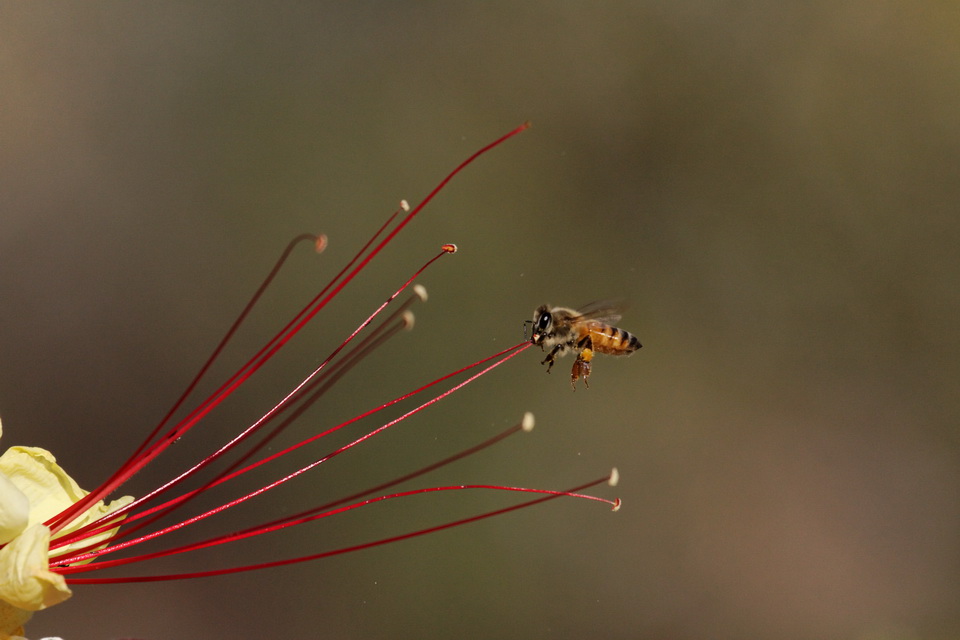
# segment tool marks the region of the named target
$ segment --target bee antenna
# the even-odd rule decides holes
[[[533,320],[525,320],[523,324],[523,336],[525,341],[527,340],[526,329],[527,329],[527,325],[533,324]]]

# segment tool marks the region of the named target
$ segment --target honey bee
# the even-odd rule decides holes
[[[621,317],[616,307],[608,303],[594,303],[577,310],[563,307],[543,305],[535,310],[533,320],[523,323],[532,325],[530,341],[544,350],[551,349],[541,364],[546,364],[548,374],[557,357],[563,356],[569,351],[577,351],[577,358],[573,365],[571,373],[571,384],[575,392],[577,380],[582,377],[586,388],[591,370],[591,363],[594,352],[615,355],[630,355],[642,346],[639,340],[630,333],[612,325]]]

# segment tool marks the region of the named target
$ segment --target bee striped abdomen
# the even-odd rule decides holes
[[[642,347],[639,340],[629,332],[607,324],[595,323],[589,329],[594,351],[611,355],[627,355]]]

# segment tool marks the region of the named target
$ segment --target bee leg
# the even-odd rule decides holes
[[[571,373],[571,384],[574,391],[576,390],[576,381],[582,376],[585,386],[589,388],[588,380],[591,368],[591,364],[589,360],[578,357],[574,363]],[[587,349],[588,357],[592,356],[592,352]]]
[[[549,373],[556,359],[556,355],[562,347],[562,345],[558,345],[551,350],[551,351],[540,364],[547,364],[547,373]]]
[[[580,351],[571,371],[571,384],[575,392],[576,388],[576,382],[582,376],[585,387],[589,388],[588,380],[591,370],[591,363],[593,355],[592,344],[592,339],[588,336],[577,345]]]

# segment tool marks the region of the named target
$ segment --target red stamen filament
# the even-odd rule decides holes
[[[561,497],[572,497],[604,502],[611,505],[613,511],[619,510],[619,499],[612,501],[576,492],[609,481],[609,475],[597,480],[566,491],[555,491],[492,485],[464,485],[437,487],[401,492],[367,500],[287,524],[282,527],[270,527],[243,534],[243,538],[270,532],[288,526],[340,513],[386,500],[440,491],[452,491],[480,489],[525,493],[543,494],[543,497],[435,526],[369,542],[324,552],[276,561],[208,571],[123,578],[68,578],[68,582],[74,584],[101,584],[123,582],[140,582],[172,580],[214,576],[275,567],[314,560],[375,547],[463,525],[528,507]],[[215,545],[241,538],[234,535],[212,540],[194,547],[170,550],[177,553]],[[107,560],[93,565],[82,565],[54,570],[63,574],[106,567]],[[149,555],[150,559],[171,554],[164,552]]]

